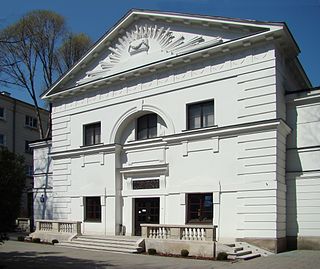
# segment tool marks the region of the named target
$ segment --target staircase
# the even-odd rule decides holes
[[[273,253],[255,246],[247,243],[245,242],[236,242],[238,243],[227,245],[233,249],[231,251],[227,253],[228,255],[228,259],[233,260],[237,260],[235,259],[242,260],[248,260],[262,256],[268,256],[273,254]]]
[[[84,235],[73,238],[71,241],[65,241],[56,245],[59,246],[75,248],[90,250],[107,251],[111,252],[126,253],[139,253],[144,251],[144,239],[137,237],[112,236],[107,237],[95,236],[87,236]]]

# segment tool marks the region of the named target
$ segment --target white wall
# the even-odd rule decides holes
[[[320,103],[319,105],[320,95],[319,90],[311,92],[303,92],[295,94],[291,94],[287,96],[288,104],[287,109],[288,123],[293,129],[292,135],[288,136],[287,163],[287,172],[286,176],[287,184],[287,228],[289,236],[307,238],[313,238],[318,237],[319,243],[320,229],[320,138],[319,134],[320,128]]]

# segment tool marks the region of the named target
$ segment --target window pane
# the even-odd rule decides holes
[[[100,197],[86,197],[85,204],[85,220],[88,221],[101,222],[101,206]]]
[[[0,134],[0,145],[4,145],[4,135],[2,134]]]
[[[157,135],[157,115],[153,113],[152,114],[148,114],[141,117],[137,119],[137,138],[138,140],[150,138],[158,136]]]
[[[203,223],[207,223],[212,222],[213,218],[213,205],[212,194],[210,193],[205,193],[203,194],[189,194],[188,197],[188,222]]]
[[[190,105],[189,108],[189,129],[201,128],[201,109],[200,105]]]
[[[0,118],[4,118],[4,108],[0,107]]]
[[[201,127],[206,127],[213,126],[214,124],[214,109],[213,102],[206,102],[208,103],[204,103],[202,107],[203,122],[203,126]]]
[[[193,104],[188,106],[188,129],[193,129],[206,127],[213,126],[214,124],[214,104],[213,100],[201,103]]]
[[[100,135],[101,131],[100,124],[99,125],[95,127],[94,132],[94,144],[96,144],[100,143]]]
[[[84,126],[84,144],[87,145],[92,145],[100,143],[101,135],[101,124],[99,123],[94,123],[96,124],[92,124]]]

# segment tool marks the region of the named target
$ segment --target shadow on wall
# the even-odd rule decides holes
[[[292,133],[288,135],[287,139],[286,168],[286,182],[287,186],[286,203],[286,219],[287,241],[287,249],[292,250],[297,249],[297,236],[299,232],[299,227],[297,219],[297,199],[296,178],[302,174],[302,168],[300,158],[298,153],[297,144],[297,110],[292,107],[290,111],[290,120],[288,123],[292,130]]]
[[[301,199],[297,194],[302,192],[303,187],[299,182],[299,177],[303,175],[306,172],[312,172],[319,169],[319,165],[311,154],[314,147],[319,147],[320,143],[320,123],[319,125],[320,119],[319,110],[312,104],[305,105],[304,103],[295,103],[291,108],[288,123],[292,129],[292,134],[289,135],[287,139],[287,175],[287,221],[288,249],[297,249],[299,246],[298,237],[301,233],[298,220],[298,217],[302,218],[303,214],[298,216],[298,209]],[[301,156],[305,156],[306,160],[302,163],[301,160]],[[304,193],[304,199],[306,199],[309,193]],[[307,151],[304,153],[298,152],[303,149]]]

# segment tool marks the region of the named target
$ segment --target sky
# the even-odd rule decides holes
[[[299,59],[313,86],[320,86],[320,45],[320,0],[217,0],[2,0],[0,12],[0,29],[15,22],[23,15],[31,10],[44,9],[55,11],[66,18],[69,30],[76,33],[83,32],[91,37],[93,41],[96,41],[123,17],[131,8],[177,12],[245,19],[274,22],[286,22],[301,51]],[[10,89],[13,97],[29,101],[23,89]]]

